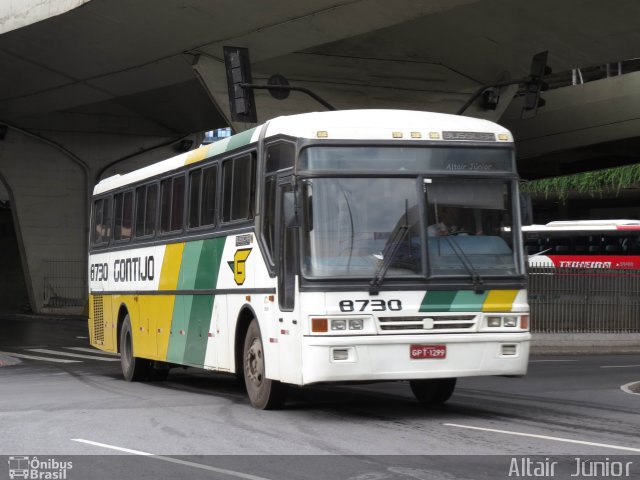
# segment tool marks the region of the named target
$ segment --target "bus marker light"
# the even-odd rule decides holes
[[[363,319],[350,319],[349,318],[348,323],[349,330],[363,330]]]
[[[440,133],[438,132],[430,132],[429,134],[429,138],[433,140],[437,140],[440,139]]]
[[[392,132],[392,138],[397,138],[395,139],[403,138],[403,133],[401,132]]]
[[[528,330],[529,328],[529,316],[527,315],[522,315],[520,321],[520,328],[524,330]]]
[[[517,354],[517,345],[511,344],[503,344],[502,347],[502,355],[507,356],[513,356]]]
[[[277,338],[269,338],[270,343],[276,343],[278,342]]]
[[[332,353],[333,359],[333,360],[338,361],[343,361],[348,360],[349,356],[349,352],[348,349],[333,349]]]
[[[326,131],[317,131],[317,138],[328,138],[328,132]]]
[[[505,316],[503,325],[506,327],[516,327],[518,322],[516,316]]]
[[[421,139],[422,137],[422,136],[421,132],[411,132],[411,138],[417,139]]]
[[[331,330],[336,330],[341,331],[346,330],[347,324],[346,320],[342,319],[334,319],[332,320],[331,321]]]
[[[270,302],[274,302],[275,298],[275,296],[274,295],[270,295],[269,294],[268,299]]]
[[[208,334],[208,338],[209,336],[210,338],[214,336],[212,332],[209,332]]]
[[[282,335],[289,335],[289,331],[287,330],[282,329],[280,332]]]
[[[251,296],[250,295],[246,295],[248,296],[245,296],[245,300],[248,302],[252,301],[251,300]]]
[[[324,318],[312,318],[312,332],[317,333],[324,333],[328,332],[328,319]]]
[[[509,139],[509,135],[505,133],[499,133],[497,137],[498,137],[498,140],[503,141],[508,141]]]
[[[493,316],[491,317],[487,317],[487,326],[490,327],[501,327],[502,325],[502,321],[501,317],[497,317]]]
[[[184,330],[180,330],[179,333],[181,335],[185,335],[185,331]]]

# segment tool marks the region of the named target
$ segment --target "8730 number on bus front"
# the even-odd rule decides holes
[[[398,299],[393,299],[386,301],[382,299],[375,299],[371,300],[367,299],[361,300],[341,300],[339,303],[340,312],[363,312],[368,308],[374,311],[398,311],[402,310],[402,302]]]

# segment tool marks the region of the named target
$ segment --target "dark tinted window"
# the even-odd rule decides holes
[[[223,163],[223,221],[226,222],[253,218],[254,187],[255,183],[255,163],[253,155],[247,155],[232,160],[228,160]]]
[[[294,144],[286,142],[281,142],[269,145],[266,150],[266,174],[293,167],[294,162],[295,150]]]
[[[157,203],[158,189],[157,185],[151,185],[147,186],[143,186],[136,189],[136,237],[152,235],[155,234],[157,210]]]
[[[133,205],[133,193],[130,191],[115,195],[114,200],[114,240],[118,241],[123,240],[130,240],[132,233]]]
[[[203,169],[194,170],[190,173],[189,186],[189,228],[212,225],[215,223],[215,206],[217,179],[217,167],[213,166]]]
[[[94,201],[94,210],[93,221],[94,227],[92,239],[93,244],[96,245],[108,243],[111,235],[111,201],[110,197]]]
[[[170,179],[166,179],[161,182],[161,227],[160,231],[163,233],[182,230],[183,226],[184,208],[184,189],[185,181],[183,176],[179,176]]]

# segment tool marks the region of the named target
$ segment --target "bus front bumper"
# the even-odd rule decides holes
[[[308,336],[303,338],[303,384],[325,382],[402,380],[475,376],[505,375],[520,376],[526,374],[531,336],[528,332],[513,333],[484,333],[437,335],[383,335],[361,336]],[[441,350],[442,345],[446,347],[445,358],[411,358],[411,351],[423,347],[427,349],[436,347]]]

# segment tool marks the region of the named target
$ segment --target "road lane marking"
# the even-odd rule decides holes
[[[156,455],[152,453],[115,446],[83,439],[76,438],[78,439],[71,439],[72,441],[91,445],[123,452],[147,457],[151,459],[155,459],[208,471],[248,480],[271,480],[267,478],[232,470],[219,468],[197,463],[160,455]]]
[[[82,363],[77,360],[59,359],[37,356],[23,354],[8,352],[0,351],[0,354],[2,354],[19,358],[29,359],[33,360],[37,360],[48,361],[56,363]]]
[[[640,393],[638,392],[633,391],[631,387],[635,386],[640,384],[640,382],[631,382],[620,387],[622,391],[629,394],[636,395],[640,395]]]
[[[114,356],[119,356],[119,354],[118,353],[108,352],[100,350],[94,348],[74,347],[64,347],[65,349],[70,350],[98,354]]]
[[[483,431],[488,432],[519,436],[549,440],[560,442],[578,444],[613,449],[636,452],[640,452],[640,448],[628,447],[607,444],[585,441],[566,438],[543,435],[533,434],[503,430],[479,427],[449,423],[445,423],[442,425],[459,428]]]
[[[529,363],[543,363],[562,362],[578,362],[578,360],[558,359],[550,359],[546,360],[529,360]]]
[[[40,353],[45,353],[54,355],[88,359],[100,361],[109,361],[107,362],[116,361],[121,361],[116,358],[109,358],[79,354],[58,351],[54,350],[44,349],[26,349],[29,351]]]
[[[600,366],[600,368],[635,368],[640,367],[640,364],[636,364],[634,365],[614,365]]]

